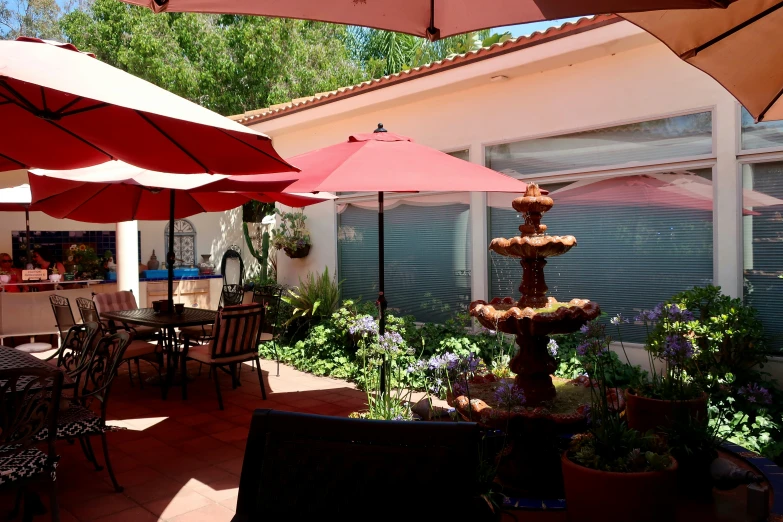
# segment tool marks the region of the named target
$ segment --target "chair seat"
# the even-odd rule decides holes
[[[0,485],[17,481],[22,479],[31,478],[47,470],[48,455],[40,450],[35,448],[30,448],[19,453],[9,454],[14,449],[12,446],[0,447]]]
[[[87,408],[78,403],[70,402],[67,409],[61,409],[58,414],[57,439],[73,438],[90,435],[96,435],[105,431],[99,416]],[[34,437],[39,441],[45,441],[48,436],[48,428],[44,428]]]
[[[207,325],[203,327],[201,326],[195,326],[181,327],[179,330],[181,336],[186,337],[192,340],[199,340],[209,338],[211,338],[212,334],[212,325]]]
[[[135,334],[134,340],[148,340],[153,339],[158,340],[160,330],[154,327],[146,326],[132,326],[133,330]]]
[[[257,354],[247,352],[234,356],[225,356],[217,358],[212,358],[212,347],[210,343],[206,345],[198,345],[190,347],[187,357],[206,364],[228,364],[236,362],[250,361],[257,357]]]
[[[37,342],[32,343],[27,343],[18,345],[14,348],[21,351],[27,353],[37,353],[47,351],[52,349],[52,345],[49,343]]]
[[[133,340],[127,347],[123,356],[123,360],[133,359],[155,354],[158,349],[158,345],[142,340]]]

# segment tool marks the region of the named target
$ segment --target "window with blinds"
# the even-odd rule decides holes
[[[743,204],[746,210],[743,220],[744,242],[744,301],[758,310],[772,349],[776,351],[783,351],[783,264],[783,161],[772,163],[743,165]]]
[[[754,119],[744,107],[741,110],[741,150],[779,149],[783,147],[783,121],[775,121],[755,123]]]
[[[680,291],[712,283],[713,278],[712,193],[711,170],[584,180],[566,184],[543,184],[556,203],[541,221],[548,226],[547,233],[553,235],[574,235],[578,245],[563,256],[549,258],[545,271],[549,294],[562,302],[575,298],[585,298],[598,302],[608,318],[617,314],[632,319],[642,310],[649,309]],[[503,257],[491,252],[489,264],[491,297],[519,296],[518,288],[522,273],[519,260]],[[501,195],[489,194],[490,238],[517,236],[521,218]],[[646,336],[644,326],[628,325],[623,331],[625,341],[643,342]]]
[[[486,147],[485,165],[494,170],[512,175],[527,175],[554,172],[629,167],[639,165],[667,162],[678,159],[700,157],[712,155],[712,112],[691,114],[581,132],[495,145]]]
[[[387,200],[384,216],[385,228],[385,291],[390,313],[397,315],[412,315],[419,321],[440,323],[460,312],[466,311],[470,301],[471,285],[471,246],[468,197],[464,193],[449,200],[449,194],[435,197],[392,199]],[[339,278],[343,281],[342,294],[344,299],[359,299],[375,301],[378,290],[378,225],[377,204],[362,202],[338,205],[338,260]]]

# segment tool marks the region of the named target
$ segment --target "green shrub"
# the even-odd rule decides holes
[[[304,280],[300,279],[300,285],[289,290],[282,300],[293,307],[291,315],[286,323],[290,323],[300,318],[318,321],[329,318],[339,305],[341,283],[334,278],[329,276],[328,266],[321,274],[309,272]]]

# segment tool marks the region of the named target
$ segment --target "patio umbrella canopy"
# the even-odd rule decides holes
[[[216,13],[228,13],[311,20],[369,27],[405,33],[434,40],[472,31],[509,25],[597,14],[665,9],[700,9],[726,6],[734,0],[489,0],[482,2],[463,0],[292,0],[284,2],[277,0],[122,0],[128,3],[148,7],[154,11]]]
[[[205,175],[186,175],[147,171],[119,162],[112,162],[96,166],[68,171],[32,170],[29,178],[33,204],[36,209],[56,218],[98,223],[112,223],[135,220],[168,220],[172,231],[174,219],[187,217],[198,213],[230,210],[256,198],[267,201],[274,200],[275,194],[291,183],[292,179],[274,179],[249,182],[241,184],[242,189],[255,192],[223,192],[207,189],[208,184],[215,182],[217,176]],[[174,234],[170,234],[167,257],[169,310],[173,310]],[[312,204],[321,200],[284,196],[288,203]],[[230,177],[220,176],[217,181],[224,181],[223,186],[231,188]],[[267,192],[258,193],[259,189]]]
[[[757,121],[783,120],[783,38],[779,35],[783,24],[783,4],[778,0],[739,0],[724,10],[690,10],[631,13],[622,12],[621,16],[658,38],[683,60],[711,76],[736,97],[739,101]]]
[[[461,193],[474,191],[524,193],[527,187],[525,183],[477,164],[462,160],[426,146],[415,143],[412,139],[386,131],[380,123],[378,127],[373,133],[352,135],[345,142],[296,156],[288,159],[300,168],[299,179],[287,187],[285,191],[298,192],[328,192],[357,191],[378,192],[379,260],[379,293],[378,302],[380,310],[379,330],[382,335],[385,330],[385,309],[387,304],[384,294],[384,192],[456,191]],[[239,183],[259,177],[244,176]]]
[[[0,41],[0,170],[24,168],[75,169],[119,159],[144,168],[165,172],[189,174],[194,173],[254,174],[296,170],[276,154],[268,137],[132,75],[104,63],[70,45],[22,37],[14,41]]]

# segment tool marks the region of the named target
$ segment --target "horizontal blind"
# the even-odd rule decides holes
[[[578,245],[564,255],[548,259],[545,271],[548,294],[563,302],[577,297],[598,302],[607,319],[617,314],[632,319],[642,310],[649,309],[676,293],[694,287],[712,283],[713,266],[712,212],[701,209],[688,210],[681,205],[668,207],[653,203],[648,190],[630,185],[630,191],[618,202],[583,202],[558,205],[557,189],[563,188],[565,184],[543,186],[551,191],[555,204],[542,220],[548,227],[547,233],[553,235],[574,235]],[[518,299],[522,271],[518,260],[500,256],[492,252],[490,256],[490,285],[491,297],[511,296]],[[516,236],[522,218],[514,211],[490,206],[490,238]],[[645,338],[644,326],[630,325],[623,329],[624,341],[643,342]],[[568,191],[572,198],[574,191],[589,190],[591,183]],[[708,171],[699,173],[701,178],[709,178]]]
[[[592,170],[598,168],[631,166],[635,164],[669,161],[679,158],[707,155],[712,154],[712,112],[692,114],[556,136],[495,145],[486,147],[485,165],[499,172],[524,175],[575,170]]]
[[[783,205],[772,205],[751,207],[749,189],[783,200],[783,162],[762,164],[744,165],[743,182],[746,197],[745,208],[751,208],[757,215],[744,215],[744,298],[746,303],[757,309],[773,350],[783,352],[783,271]]]
[[[419,321],[441,323],[458,312],[466,311],[470,301],[471,273],[469,204],[441,204],[434,206],[419,206],[401,204],[384,212],[385,250],[385,292],[390,311],[396,315],[412,315]],[[344,299],[375,300],[378,292],[378,210],[361,208],[349,203],[339,215],[338,250],[339,276],[343,282],[342,293]]]
[[[774,148],[783,148],[783,121],[774,121],[755,123],[754,119],[743,106],[741,118],[741,150],[752,150]]]

